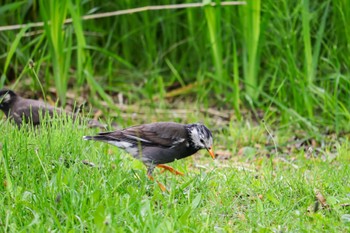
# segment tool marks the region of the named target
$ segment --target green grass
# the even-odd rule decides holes
[[[155,183],[147,179],[145,166],[117,148],[103,143],[82,140],[83,135],[95,134],[97,130],[70,123],[64,124],[55,120],[51,127],[34,129],[24,128],[18,130],[15,126],[4,121],[0,122],[1,145],[0,156],[0,226],[1,232],[44,232],[48,231],[71,232],[277,232],[345,232],[350,231],[349,206],[341,206],[350,203],[350,178],[349,156],[350,146],[348,140],[339,140],[334,149],[331,144],[321,147],[322,152],[315,151],[308,156],[296,147],[287,154],[283,152],[276,154],[267,145],[273,145],[264,127],[235,123],[222,129],[206,119],[207,125],[213,130],[215,149],[229,151],[232,156],[227,160],[218,159],[214,162],[204,150],[197,155],[172,163],[175,168],[186,173],[185,177],[176,177],[169,173],[161,174],[157,169],[154,176],[168,188],[168,192],[163,193]],[[286,143],[294,134],[285,130],[275,130],[277,145],[283,151],[287,151]],[[328,209],[321,209],[314,213],[315,199],[317,190],[327,199]],[[198,121],[200,116],[196,114],[189,114],[186,121]],[[94,163],[97,167],[90,167],[83,164],[82,159]],[[253,153],[239,153],[240,148],[250,148]],[[124,128],[132,123],[120,123]]]
[[[59,105],[65,105],[68,90],[77,96],[82,95],[94,106],[102,110],[107,122],[117,121],[123,127],[153,121],[204,122],[213,130],[216,149],[230,154],[229,158],[212,161],[204,151],[195,156],[172,163],[176,168],[186,173],[183,178],[156,172],[155,177],[167,186],[170,192],[162,193],[156,183],[147,179],[145,166],[117,148],[102,143],[82,141],[82,136],[97,133],[94,129],[55,121],[51,127],[43,129],[18,128],[1,120],[0,127],[0,232],[86,231],[91,232],[344,232],[350,231],[349,145],[348,136],[350,113],[349,48],[350,34],[348,24],[350,17],[350,6],[347,1],[339,0],[319,2],[306,0],[297,2],[267,0],[263,2],[249,0],[245,6],[210,7],[151,11],[84,21],[81,16],[140,7],[140,3],[129,1],[100,2],[96,1],[40,1],[25,2],[4,1],[0,8],[0,26],[48,21],[42,28],[29,25],[19,30],[1,31],[0,36],[0,88],[7,86],[17,91],[31,90],[44,97],[55,92]],[[326,198],[328,207],[314,212],[317,191]],[[175,1],[143,1],[142,5],[171,4]],[[307,146],[300,146],[300,141],[313,144],[313,152],[306,152]],[[115,106],[119,95],[123,97],[123,109]],[[204,110],[214,106],[220,117]],[[84,166],[82,159],[95,163],[96,167]],[[66,18],[72,18],[72,24],[61,25]],[[256,126],[263,118],[266,123]],[[184,114],[174,108],[185,110]]]
[[[113,108],[113,102],[108,94],[123,94],[131,105],[141,101],[150,106],[154,97],[162,97],[165,93],[192,85],[196,87],[180,93],[181,97],[191,95],[202,105],[230,109],[234,108],[238,116],[242,114],[243,107],[256,111],[260,108],[270,115],[270,107],[276,108],[273,117],[282,115],[282,122],[306,128],[312,133],[317,128],[322,130],[326,127],[338,133],[348,130],[349,112],[349,45],[350,35],[348,27],[350,12],[347,1],[341,0],[318,2],[306,0],[297,2],[289,2],[268,0],[263,2],[247,0],[245,5],[219,7],[206,6],[199,8],[194,8],[171,10],[147,11],[92,20],[82,20],[83,16],[100,13],[129,9],[149,5],[159,5],[174,4],[174,1],[146,1],[142,2],[118,1],[107,2],[99,1],[39,1],[14,3],[6,0],[0,7],[1,26],[34,22],[51,21],[42,27],[33,27],[29,24],[20,30],[11,30],[0,32],[0,87],[9,86],[15,89],[29,89],[39,91],[40,87],[33,72],[26,68],[29,61],[34,60],[34,69],[46,93],[50,87],[55,87],[60,106],[65,105],[66,91],[73,91],[79,95],[90,89],[91,99],[96,107],[101,99],[108,103],[109,108]],[[63,21],[71,17],[72,23],[63,25]]]

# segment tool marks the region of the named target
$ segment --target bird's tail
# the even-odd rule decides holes
[[[86,140],[91,140],[100,141],[104,141],[108,139],[109,138],[104,137],[106,136],[101,135],[98,135],[94,136],[83,136],[83,139]]]
[[[86,140],[93,140],[93,137],[95,136],[83,136],[83,139]]]
[[[105,141],[120,141],[117,138],[112,136],[112,135],[110,134],[114,132],[102,132],[94,136],[83,136],[83,139],[86,140]]]

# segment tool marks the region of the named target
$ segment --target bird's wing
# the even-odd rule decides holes
[[[184,125],[172,123],[154,123],[152,124],[148,124],[130,127],[120,131],[102,133],[98,135],[102,135],[106,138],[102,140],[111,140],[126,141],[132,143],[141,143],[141,145],[157,146],[166,147],[171,147],[186,140],[187,132]]]
[[[18,103],[13,112],[12,115],[15,121],[18,125],[21,125],[23,118],[26,123],[31,122],[35,125],[40,124],[40,116],[44,117],[47,112],[51,118],[54,114],[54,111],[60,112],[60,110],[55,110],[55,108],[51,106],[40,101],[32,101],[26,100],[26,101],[22,103],[22,102]]]

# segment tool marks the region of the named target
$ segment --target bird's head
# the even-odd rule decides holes
[[[213,159],[215,159],[215,155],[213,149],[212,150],[213,144],[213,139],[211,131],[205,126],[203,124],[197,123],[196,124],[192,124],[188,126],[189,134],[190,138],[193,144],[192,145],[197,149],[207,149]]]
[[[4,89],[0,90],[0,109],[4,111],[10,110],[9,109],[10,107],[12,102],[16,99],[17,95],[11,90],[7,89]]]

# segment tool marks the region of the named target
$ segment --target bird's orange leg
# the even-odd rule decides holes
[[[161,190],[164,192],[167,190],[165,186],[163,184],[156,180],[157,183]],[[153,176],[148,174],[148,178],[153,181],[154,181],[154,180]]]
[[[162,173],[166,170],[167,170],[172,173],[176,175],[180,175],[182,176],[185,174],[181,172],[176,170],[173,168],[167,165],[163,164],[160,164],[156,166],[159,168],[163,168],[162,172],[160,173]]]

